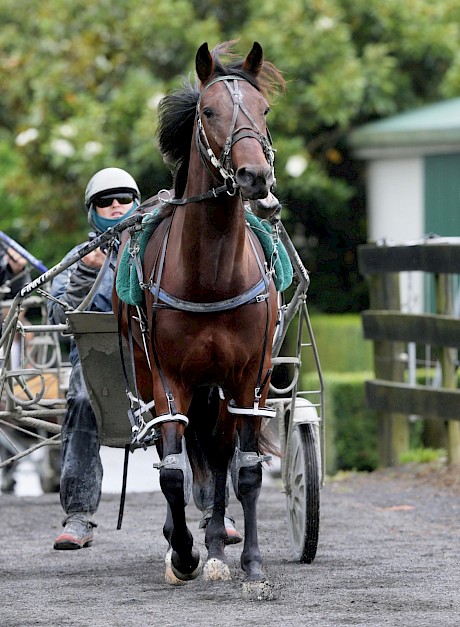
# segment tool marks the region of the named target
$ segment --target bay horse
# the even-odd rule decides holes
[[[207,465],[214,472],[215,496],[213,513],[204,535],[208,556],[203,571],[205,579],[230,579],[225,553],[224,497],[228,471],[231,466],[234,489],[244,511],[244,545],[240,561],[247,582],[265,583],[258,540],[256,507],[262,480],[261,464],[270,445],[261,430],[263,417],[271,417],[275,411],[266,407],[271,371],[271,349],[277,315],[277,296],[270,268],[265,262],[260,244],[245,223],[244,201],[270,198],[274,182],[274,156],[265,116],[269,110],[268,97],[285,86],[282,75],[272,63],[263,60],[263,50],[256,41],[244,60],[233,55],[230,41],[210,51],[206,42],[196,52],[195,67],[198,81],[194,87],[189,83],[163,98],[159,106],[159,147],[174,176],[174,199],[171,192],[159,193],[167,216],[148,240],[142,263],[144,302],[140,316],[123,305],[122,332],[128,338],[128,316],[132,325],[137,381],[141,397],[146,401],[154,398],[155,418],[146,426],[157,431],[160,460],[160,484],[169,508],[163,532],[169,544],[167,559],[175,576],[166,575],[171,583],[193,579],[201,572],[200,556],[186,522],[185,507],[190,489],[189,462],[196,474]],[[226,65],[220,60],[223,53],[231,58]],[[114,293],[114,312],[120,303]]]

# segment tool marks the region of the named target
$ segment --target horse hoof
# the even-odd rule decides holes
[[[271,585],[268,581],[244,581],[242,585],[243,598],[246,600],[257,601],[265,601],[274,599],[274,591]]]
[[[231,579],[230,569],[226,563],[216,558],[210,558],[206,563],[203,569],[203,577],[205,581],[230,581]]]
[[[199,553],[196,549],[192,549],[192,558],[196,560],[197,564],[195,569],[189,573],[184,573],[178,570],[175,566],[172,559],[172,550],[171,553],[171,569],[176,578],[183,582],[189,581],[194,579],[198,577],[202,569],[202,562]]]
[[[181,580],[176,577],[172,570],[171,561],[172,549],[170,548],[167,552],[165,558],[165,581],[167,584],[174,585],[178,586],[186,584],[186,581]]]

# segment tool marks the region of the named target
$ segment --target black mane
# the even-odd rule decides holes
[[[190,82],[185,82],[181,90],[177,90],[166,96],[160,101],[158,109],[159,123],[157,132],[160,151],[165,162],[172,171],[174,180],[175,197],[181,197],[184,191],[186,182],[190,155],[191,141],[194,126],[196,106],[199,98],[199,92],[197,88],[192,86]]]

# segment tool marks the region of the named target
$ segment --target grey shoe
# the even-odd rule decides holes
[[[91,546],[93,539],[93,528],[97,526],[88,516],[86,513],[78,512],[67,515],[63,522],[64,530],[54,542],[54,549],[61,550],[73,550]]]
[[[234,519],[228,516],[224,516],[224,523],[226,534],[225,544],[228,545],[235,544],[239,543],[243,541],[243,537],[240,533],[235,527],[235,523]],[[205,529],[211,517],[210,514],[206,514],[200,522],[199,527]]]
[[[235,521],[231,518],[225,515],[224,519],[224,523],[227,536],[225,543],[227,545],[235,544],[239,543],[243,541],[243,537],[240,532],[236,529],[235,525]]]

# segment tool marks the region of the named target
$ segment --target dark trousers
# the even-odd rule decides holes
[[[100,446],[96,419],[90,403],[88,394],[82,373],[81,364],[76,349],[71,356],[73,365],[69,383],[69,388],[67,396],[67,408],[62,427],[61,472],[60,493],[61,505],[66,513],[83,512],[93,514],[97,509],[100,502],[103,470],[99,452]]]

